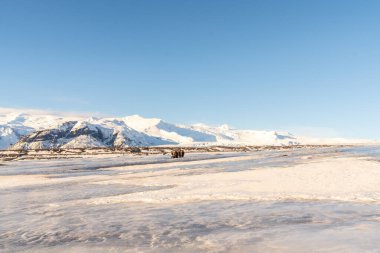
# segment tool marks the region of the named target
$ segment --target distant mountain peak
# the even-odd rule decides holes
[[[227,131],[231,129],[229,125],[225,124],[224,124],[219,127],[219,128],[224,131]]]
[[[156,118],[145,118],[139,115],[130,115],[132,116],[127,116],[124,118],[124,122],[129,126],[138,131],[143,131],[148,128],[153,127],[159,124],[163,120]]]
[[[308,139],[298,137],[283,131],[271,131],[241,130],[233,128],[226,124],[218,126],[210,126],[202,123],[191,125],[172,124],[157,118],[146,118],[139,115],[134,115],[123,117],[89,117],[91,118],[65,116],[53,114],[14,113],[10,112],[0,114],[0,149],[12,148],[17,149],[23,149],[69,147],[115,147],[138,146],[177,145],[195,146],[200,145],[287,145],[306,143]],[[318,143],[323,141],[317,139]]]

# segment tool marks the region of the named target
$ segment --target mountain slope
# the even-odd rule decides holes
[[[204,132],[178,125],[168,123],[160,119],[147,119],[137,115],[133,115],[124,118],[124,122],[131,127],[137,131],[142,132],[148,135],[157,137],[162,138],[171,142],[174,142],[178,144],[189,144],[195,142],[215,142],[216,138],[214,135]]]
[[[12,149],[40,149],[63,148],[80,148],[103,147],[117,147],[140,146],[149,146],[156,145],[173,144],[173,143],[140,133],[130,128],[124,124],[111,124],[111,122],[107,122],[108,124],[95,123],[86,121],[68,121],[55,128],[40,130],[34,132],[21,138],[16,144],[12,146]]]
[[[111,147],[174,145],[192,146],[207,145],[283,145],[306,144],[308,139],[296,137],[287,132],[244,130],[234,129],[226,125],[214,127],[203,124],[197,124],[189,126],[169,123],[157,118],[144,118],[138,115],[116,118],[86,118],[82,116],[68,116],[44,114],[35,115],[30,113],[0,113],[0,149],[35,149],[68,148]]]
[[[21,135],[21,134],[17,132],[17,131],[10,127],[5,125],[0,125],[0,149],[5,149],[7,148],[18,141],[20,139]]]
[[[5,149],[18,142],[21,138],[21,137],[32,133],[35,131],[46,129],[53,128],[67,121],[72,120],[72,117],[63,117],[55,115],[45,114],[35,114],[12,112],[0,113],[0,149]]]

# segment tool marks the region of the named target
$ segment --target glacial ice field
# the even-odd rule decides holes
[[[54,160],[31,160],[0,162],[0,252],[296,252],[380,252],[380,148],[375,146],[363,147],[331,148],[305,148],[301,149],[236,153],[200,153],[188,154],[182,159],[173,159],[163,155],[141,156],[126,155]]]

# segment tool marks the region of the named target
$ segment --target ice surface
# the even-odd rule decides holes
[[[293,151],[270,151],[247,153],[215,153],[189,154],[182,160],[171,159],[166,156],[122,156],[43,161],[18,161],[3,163],[0,167],[0,252],[379,252],[380,244],[380,197],[380,166],[379,159],[380,149],[375,147],[344,149],[327,148],[321,149],[304,149]]]

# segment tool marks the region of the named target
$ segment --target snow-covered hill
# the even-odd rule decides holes
[[[154,119],[147,119],[137,115],[129,116],[123,119],[126,124],[131,127],[137,131],[142,132],[148,135],[169,140],[172,142],[180,144],[190,144],[196,142],[216,142],[216,137],[212,134],[208,133],[204,131],[200,131],[189,127],[178,125],[168,123],[160,119],[152,118]]]
[[[0,110],[0,149],[5,149],[18,142],[22,136],[24,136],[33,133],[34,131],[55,128],[67,121],[80,119],[82,117],[77,117],[67,116],[63,117],[59,115],[51,114],[43,114],[37,111],[33,111],[28,113],[21,113],[16,110],[12,112],[11,110]]]
[[[158,138],[152,137],[136,131],[127,126],[122,122],[115,120],[112,121],[104,120],[96,122],[86,121],[69,121],[61,124],[54,128],[43,130],[38,130],[22,137],[16,144],[12,146],[12,149],[38,149],[63,148],[80,148],[103,147],[116,147],[139,146],[147,146],[169,144],[173,143]]]
[[[197,124],[189,126],[169,123],[157,118],[144,118],[138,115],[116,118],[100,118],[80,116],[71,116],[51,114],[9,112],[5,113],[0,111],[0,149],[34,149],[67,148],[109,147],[175,145],[190,146],[219,145],[289,145],[307,143],[306,138],[298,138],[287,132],[245,130],[233,129],[226,125],[215,127],[202,124]]]

